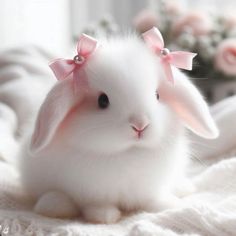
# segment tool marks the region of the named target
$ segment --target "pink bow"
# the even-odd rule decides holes
[[[77,55],[72,59],[74,60],[68,59],[57,59],[50,63],[49,65],[58,80],[62,80],[66,78],[73,72],[77,71],[86,61],[89,56],[93,53],[97,46],[97,40],[85,34],[82,34],[77,44]]]
[[[160,56],[162,61],[167,78],[169,81],[174,82],[173,74],[172,72],[171,65],[175,66],[175,67],[187,70],[192,70],[192,62],[193,58],[198,54],[194,53],[181,51],[170,52],[167,48],[164,48],[164,41],[160,31],[155,27],[153,27],[153,28],[142,34],[145,41],[154,51],[158,56]]]

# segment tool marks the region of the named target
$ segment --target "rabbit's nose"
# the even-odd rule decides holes
[[[145,129],[149,126],[149,121],[147,117],[142,117],[138,119],[139,118],[131,117],[130,120],[130,124],[132,129],[137,133],[139,138],[141,137],[141,135]]]

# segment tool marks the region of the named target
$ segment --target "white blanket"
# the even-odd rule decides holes
[[[194,156],[189,171],[189,175],[197,187],[197,191],[193,194],[184,198],[185,207],[168,210],[158,213],[141,213],[124,217],[121,221],[113,225],[95,225],[84,223],[81,219],[67,220],[60,220],[43,217],[32,212],[32,204],[21,190],[18,180],[18,174],[11,163],[14,161],[24,128],[25,122],[29,117],[19,107],[23,109],[25,103],[33,114],[34,106],[28,101],[34,94],[25,92],[33,86],[39,86],[39,95],[43,94],[40,99],[35,99],[35,104],[40,102],[53,82],[49,78],[51,73],[43,65],[47,63],[48,57],[38,50],[32,48],[26,52],[22,51],[8,52],[9,57],[0,57],[0,155],[2,159],[0,167],[0,235],[20,235],[25,236],[29,235],[36,236],[50,235],[106,236],[166,236],[183,235],[236,236],[236,158],[233,157],[236,150],[236,96],[225,100],[212,107],[212,113],[221,131],[220,139],[213,141],[207,141],[193,136]],[[15,62],[14,52],[20,57]],[[24,94],[20,93],[23,88]],[[5,85],[12,83],[9,87]],[[34,85],[30,85],[31,81]]]

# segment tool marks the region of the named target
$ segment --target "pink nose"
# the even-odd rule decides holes
[[[132,129],[138,134],[138,138],[140,138],[142,133],[148,126],[148,124],[143,125],[141,126],[142,125],[137,126],[139,125],[131,125]]]
[[[146,115],[138,114],[140,115],[135,115],[130,117],[129,121],[131,126],[133,130],[137,133],[139,139],[141,136],[141,135],[148,126],[149,124],[149,119]]]

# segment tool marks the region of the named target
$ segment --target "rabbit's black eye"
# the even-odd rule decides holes
[[[99,95],[98,100],[98,104],[101,109],[106,109],[109,105],[109,98],[108,97],[105,93],[101,93],[103,94]]]
[[[156,92],[156,97],[158,101],[159,99],[159,94],[160,93]]]

